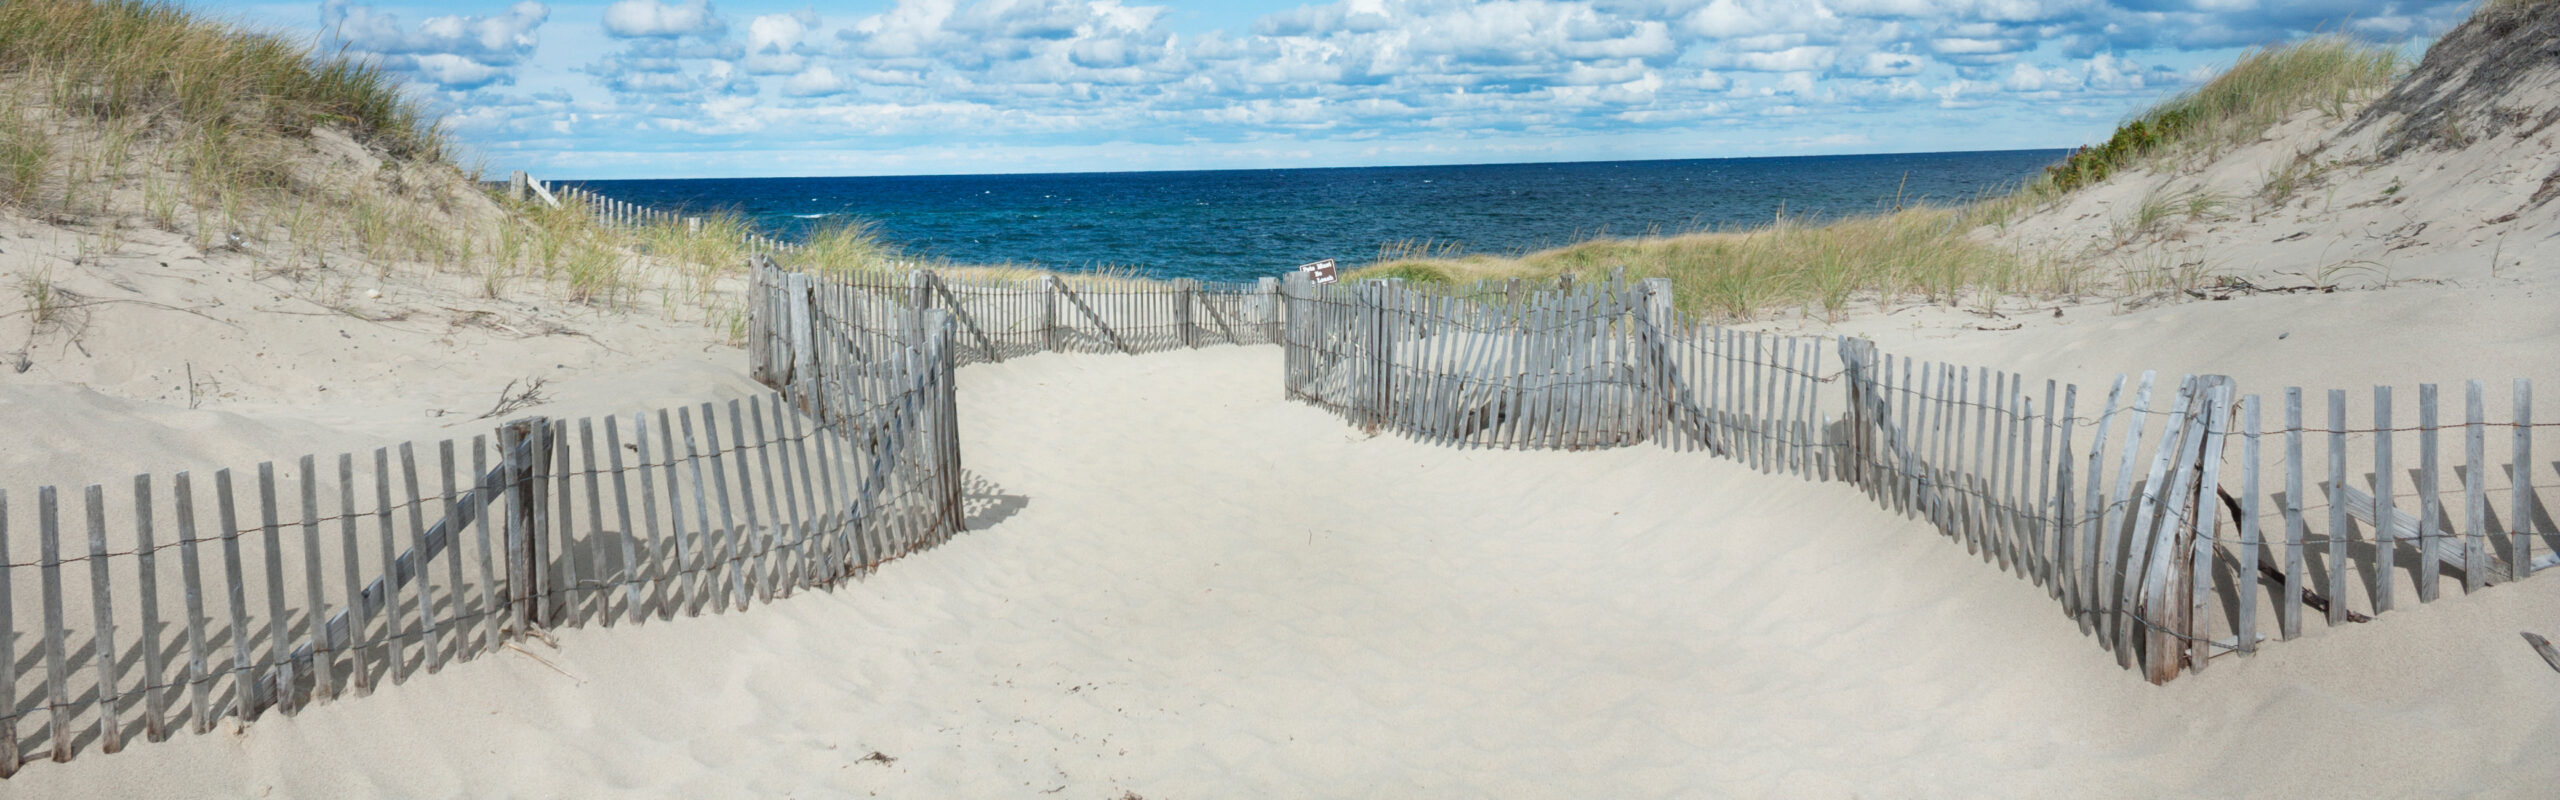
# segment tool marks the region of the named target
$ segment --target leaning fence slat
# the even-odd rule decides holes
[[[359,545],[359,520],[361,515],[356,502],[352,454],[342,453],[338,457],[339,513],[344,585],[349,613],[349,638],[344,648],[351,668],[350,681],[357,696],[368,696],[372,692],[370,651],[365,643],[373,615],[372,605],[361,601],[364,584]]]
[[[578,421],[579,447],[584,463],[587,529],[585,553],[587,583],[593,588],[585,593],[593,603],[589,610],[577,614],[580,621],[592,616],[601,627],[611,627],[615,615],[610,610],[611,597],[615,579],[605,567],[606,551],[604,540],[600,463],[596,456],[593,418],[582,418]],[[563,558],[578,558],[577,553],[563,553]]]
[[[101,484],[88,484],[84,491],[94,623],[93,646],[96,657],[96,704],[101,752],[113,754],[122,750],[120,669],[117,665],[109,556],[106,548],[104,494]]]
[[[543,560],[548,562],[549,575],[544,593],[544,627],[583,626],[582,599],[586,594],[577,541],[575,485],[575,449],[571,441],[569,420],[555,419],[547,424],[548,452],[551,456],[552,502],[537,504],[537,509],[556,506],[556,511],[539,529],[548,532]]]
[[[740,402],[733,398],[727,405],[733,444],[729,449],[734,458],[738,504],[744,512],[745,524],[732,537],[737,546],[736,555],[740,582],[738,609],[743,610],[755,601],[771,602],[770,586],[765,582],[766,558],[775,537],[774,532],[759,513],[756,501],[754,465],[749,459],[748,450],[752,444],[761,452],[762,435],[746,427]],[[718,427],[715,423],[710,428],[716,441]],[[724,489],[733,484],[722,483]]]
[[[2146,591],[2145,567],[2148,559],[2157,554],[2165,563],[2168,553],[2153,554],[2155,514],[2161,517],[2156,524],[2165,531],[2175,523],[2161,512],[2163,496],[2175,497],[2165,482],[2175,477],[2182,478],[2191,463],[2182,451],[2189,424],[2201,429],[2202,421],[2189,413],[2205,388],[2194,375],[2183,379],[2173,401],[2145,483],[2134,505],[2132,526],[2126,538],[2127,551],[2123,565],[2124,575],[2118,586],[2111,620],[2119,665],[2130,669],[2137,666],[2132,646],[2137,637],[2135,627],[2149,627],[2133,617],[2141,610],[2137,602]],[[2156,651],[2151,658],[2162,658]]]
[[[705,519],[703,528],[706,532],[704,545],[705,557],[706,598],[715,612],[725,612],[732,602],[741,607],[745,605],[745,586],[735,567],[740,532],[735,523],[729,501],[731,484],[727,480],[713,404],[706,402],[699,406],[703,421],[712,478],[710,495],[718,500],[720,508],[720,527],[714,531]],[[696,466],[697,507],[705,507],[704,488]],[[692,433],[689,427],[686,434],[690,453]]]
[[[463,569],[461,527],[470,523],[465,521],[467,511],[457,493],[455,441],[447,439],[439,442],[440,499],[444,522],[440,524],[442,538],[431,543],[442,548],[447,566],[447,595],[449,628],[452,634],[452,657],[457,659],[469,648],[470,619],[465,610],[465,577]],[[432,670],[440,670],[449,656],[439,648]],[[421,552],[418,568],[422,577],[430,566],[428,554]],[[481,494],[479,486],[485,473],[476,472],[471,475],[474,485],[473,494]]]
[[[410,550],[409,565],[416,580],[415,605],[420,625],[420,667],[432,673],[438,670],[438,654],[442,649],[442,635],[434,613],[432,579],[428,561],[427,526],[423,518],[425,496],[420,492],[413,443],[403,442],[400,446],[403,486],[407,503]],[[396,563],[393,570],[387,570],[383,582],[387,588],[401,580]]]
[[[377,556],[383,578],[381,595],[368,600],[364,605],[377,606],[382,620],[380,635],[385,670],[394,686],[406,683],[406,649],[399,610],[400,584],[390,579],[396,572],[396,545],[391,488],[392,472],[389,448],[376,448],[374,452],[375,518],[379,548]]]
[[[623,614],[635,625],[644,620],[642,599],[643,583],[637,545],[640,534],[631,524],[630,501],[623,457],[624,447],[619,433],[618,416],[608,416],[605,423],[606,451],[612,476],[613,498],[619,542],[619,569],[613,582],[622,585],[624,597]],[[600,612],[606,626],[611,625],[615,615]],[[646,460],[644,455],[642,470],[645,482]]]
[[[477,555],[479,613],[486,619],[482,638],[478,643],[465,648],[461,657],[467,660],[482,651],[496,648],[502,640],[505,617],[497,591],[497,573],[492,561],[497,557],[492,541],[491,528],[500,523],[491,513],[493,495],[513,484],[503,473],[503,465],[499,483],[472,491],[471,504],[476,522],[473,526]],[[471,475],[490,476],[486,433],[472,438]],[[459,641],[471,645],[467,632],[470,625],[464,625],[465,633]],[[501,453],[501,465],[507,461]]]
[[[673,456],[675,440],[666,426],[668,419],[665,411],[660,411],[661,438],[669,452],[666,476],[671,502],[671,537],[677,552],[677,571],[682,577],[682,590],[677,594],[676,603],[688,617],[699,616],[702,599],[716,592],[716,580],[706,573],[716,539],[708,519],[701,459],[692,424],[691,408],[678,408],[676,416],[681,428],[685,451],[682,462],[689,467],[697,523],[694,536],[688,537],[684,531],[683,494],[678,485],[677,459]]]

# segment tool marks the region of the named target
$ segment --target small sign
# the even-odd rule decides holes
[[[1337,281],[1336,266],[1336,261],[1331,258],[1302,265],[1297,269],[1307,274],[1312,282],[1318,284],[1331,284]]]

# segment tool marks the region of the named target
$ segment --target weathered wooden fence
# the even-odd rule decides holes
[[[631,227],[684,224],[698,231],[702,218],[642,206],[608,197],[580,187],[552,187],[546,182],[533,179],[521,170],[513,173],[508,184],[510,195],[519,202],[531,198],[554,207],[571,207],[581,209],[601,224],[613,227]],[[801,246],[752,232],[743,238],[748,250],[760,253],[786,253],[798,251]]]
[[[1285,383],[1289,396],[1333,411],[1369,429],[1390,429],[1430,441],[1466,447],[1567,448],[1616,446],[1644,441],[1728,455],[1766,471],[1817,477],[1826,466],[1817,398],[1825,341],[1707,327],[1672,311],[1667,280],[1631,284],[1620,278],[1573,287],[1452,296],[1419,292],[1389,281],[1320,285],[1294,275],[1286,283]]]
[[[2416,424],[2393,414],[2394,387],[2375,387],[2364,427],[2343,390],[2328,391],[2325,424],[2304,420],[2301,389],[2287,389],[2274,427],[2265,401],[2220,375],[2187,375],[2171,388],[2152,373],[2117,381],[2087,417],[2079,387],[1993,370],[1898,358],[1861,339],[1777,336],[1705,326],[1670,309],[1668,284],[1613,279],[1580,287],[1426,294],[1386,281],[1321,286],[1293,277],[1286,285],[1285,383],[1289,397],[1335,411],[1356,424],[1459,447],[1586,448],[1649,442],[1716,453],[1770,471],[1852,482],[1882,506],[1927,522],[1996,566],[2036,582],[2125,666],[2163,683],[2220,655],[2255,653],[2268,617],[2282,639],[2297,637],[2306,605],[2335,625],[2364,621],[2412,597],[2432,602],[2453,579],[2467,592],[2560,566],[2560,534],[2549,503],[2560,461],[2535,461],[2534,451],[2560,456],[2560,423],[2533,423],[2530,383],[2514,381],[2503,419],[2489,416],[2493,392],[2479,381],[2463,386],[2461,417],[2439,408],[2439,386],[2418,386]],[[1823,350],[1837,348],[1839,373],[1823,376]],[[2306,457],[2304,439],[2326,443],[2325,462]]]
[[[227,716],[244,726],[272,707],[289,716],[306,706],[437,671],[551,627],[628,624],[739,607],[834,582],[955,534],[962,526],[951,321],[945,313],[912,310],[860,349],[831,353],[827,381],[785,385],[786,393],[595,420],[518,419],[486,435],[258,466],[251,475],[136,475],[131,485],[0,494],[0,738],[0,777],[39,753],[64,761],[87,748],[113,753],[135,739],[158,741],[181,729],[208,732]]]
[[[865,336],[880,337],[917,309],[948,311],[955,325],[955,348],[962,363],[994,362],[1037,352],[1142,353],[1219,344],[1271,343],[1279,340],[1281,311],[1278,278],[1251,284],[1208,284],[1187,280],[1163,282],[1106,277],[1056,276],[1016,279],[965,280],[929,271],[846,271],[818,276],[784,271],[769,259],[758,259],[750,292],[758,312],[750,315],[749,348],[752,375],[777,385],[825,372],[827,355],[865,351]]]

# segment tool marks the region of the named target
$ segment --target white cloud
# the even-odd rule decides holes
[[[725,31],[727,25],[712,8],[708,0],[688,0],[680,4],[668,4],[653,0],[618,0],[606,8],[603,19],[604,28],[612,36],[623,38],[673,38],[681,36],[711,36]]]
[[[782,89],[786,95],[798,97],[816,97],[840,94],[852,88],[852,84],[826,67],[816,66],[794,75],[784,81]]]
[[[492,16],[448,15],[428,18],[413,29],[402,25],[396,15],[338,0],[325,0],[319,10],[326,40],[356,57],[373,60],[385,67],[449,89],[469,89],[506,81],[512,78],[512,68],[534,53],[539,43],[535,31],[548,19],[548,7],[530,0],[514,3],[505,13]]]

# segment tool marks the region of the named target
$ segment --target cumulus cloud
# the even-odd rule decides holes
[[[709,0],[618,0],[602,14],[611,50],[578,56],[609,100],[580,118],[703,136],[732,132],[938,137],[959,124],[989,135],[1104,142],[1154,135],[1224,143],[1295,137],[1358,140],[1412,135],[1565,137],[1651,125],[1704,131],[1716,126],[1818,125],[1877,112],[1973,119],[2070,107],[2096,123],[2205,76],[2234,46],[2272,43],[2320,31],[2341,31],[2388,43],[2426,37],[2461,19],[2465,5],[2434,0],[1339,0],[1293,6],[1226,30],[1194,32],[1147,0],[892,0],[822,18],[816,10],[723,17]],[[528,1],[497,17],[441,17],[413,27],[341,0],[326,3],[347,33],[423,80],[454,87],[504,85],[548,11]],[[1935,109],[1980,107],[1994,111],[1946,116]]]
[[[396,15],[338,0],[326,0],[320,7],[321,22],[326,38],[354,57],[372,60],[387,69],[450,89],[463,90],[511,81],[512,68],[534,53],[539,43],[535,32],[547,19],[550,11],[544,4],[527,0],[513,4],[505,13],[491,16],[450,15],[427,18],[414,27],[403,25]]]
[[[713,36],[725,31],[726,23],[712,8],[708,0],[691,0],[678,4],[663,3],[656,0],[618,0],[606,8],[603,19],[604,29],[612,36],[623,38],[672,38],[684,36]]]

